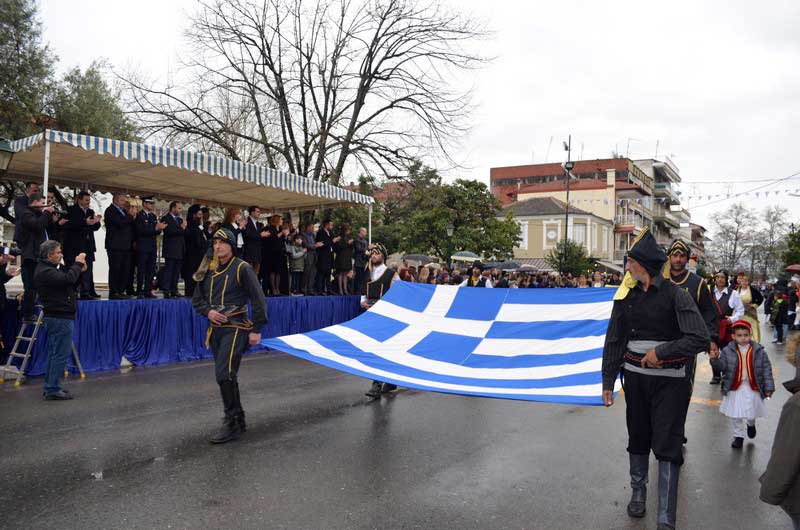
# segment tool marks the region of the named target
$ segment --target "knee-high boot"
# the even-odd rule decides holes
[[[231,380],[219,381],[219,385],[224,406],[225,415],[221,429],[210,439],[210,443],[219,444],[224,443],[238,439],[241,433],[241,429],[236,416],[236,395],[235,382]]]
[[[644,517],[646,510],[647,487],[649,466],[649,455],[629,454],[630,466],[631,488],[632,492],[630,501],[627,507],[627,512],[629,516],[639,518]]]
[[[246,428],[245,413],[241,404],[239,387],[238,383],[238,379],[234,380],[235,392],[235,398],[236,418],[239,424],[241,432],[246,432]]]
[[[674,530],[676,526],[677,497],[680,466],[673,462],[659,461],[658,522],[657,530]]]

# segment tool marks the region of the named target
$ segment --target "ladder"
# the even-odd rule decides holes
[[[0,367],[0,384],[4,383],[6,379],[15,379],[14,387],[19,387],[25,379],[25,372],[35,343],[40,329],[43,324],[43,319],[44,313],[40,310],[34,322],[24,321],[16,338],[12,349],[9,353],[5,366]],[[73,341],[72,346],[73,359],[79,371],[81,379],[85,379],[86,376],[83,370],[78,353]],[[19,367],[13,366],[13,361],[19,358],[23,359]],[[24,336],[29,326],[33,326],[33,330],[30,336]],[[26,344],[24,352],[19,351],[22,343]],[[64,376],[68,378],[69,372],[65,368]]]

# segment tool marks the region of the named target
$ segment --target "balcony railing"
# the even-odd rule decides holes
[[[630,215],[617,215],[615,218],[615,224],[620,225],[632,225],[638,228],[643,226],[643,218],[638,216],[629,214]]]
[[[624,258],[627,252],[626,250],[615,250],[614,253],[613,258],[615,262],[620,262],[624,261]]]

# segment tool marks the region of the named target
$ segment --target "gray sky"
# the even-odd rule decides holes
[[[554,2],[453,0],[453,4],[483,19],[495,34],[479,47],[496,60],[464,81],[474,86],[476,109],[471,132],[455,158],[469,169],[451,171],[447,175],[474,178],[488,183],[489,167],[543,162],[552,136],[548,162],[564,160],[560,142],[572,133],[574,158],[606,158],[614,149],[633,158],[653,157],[659,142],[658,155],[669,154],[682,171],[684,196],[744,192],[770,183],[745,181],[782,178],[800,171],[800,162],[791,154],[800,137],[800,32],[800,2],[792,0],[738,1],[574,1]],[[186,20],[184,13],[196,4],[190,0],[139,0],[134,8],[121,0],[40,1],[46,38],[60,58],[60,68],[85,65],[102,56],[118,67],[136,66],[155,77],[165,75],[182,46],[181,32]],[[752,195],[704,206],[708,199],[688,201],[694,220],[709,227],[709,214],[741,199],[760,209],[766,204],[780,204],[797,213],[800,199],[771,193],[768,200]],[[800,176],[766,187],[762,191],[800,189]],[[793,212],[790,220],[800,220]]]

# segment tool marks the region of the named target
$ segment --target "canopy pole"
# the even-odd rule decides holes
[[[371,246],[372,242],[372,219],[373,207],[371,203],[368,207],[368,242]]]
[[[45,198],[47,197],[49,178],[50,147],[50,142],[47,138],[47,134],[45,134],[45,150],[44,159],[43,182],[43,187],[42,194]]]

